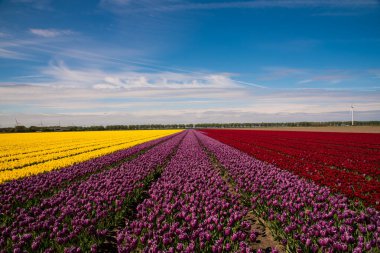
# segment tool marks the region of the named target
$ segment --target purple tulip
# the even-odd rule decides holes
[[[176,248],[178,251],[182,251],[183,249],[183,244],[182,243],[178,243]]]
[[[251,242],[255,242],[257,238],[257,236],[255,232],[251,232],[250,234],[250,238],[249,236]]]
[[[227,236],[229,236],[231,233],[231,229],[232,228],[228,227],[224,230],[224,234]]]
[[[179,147],[176,154],[170,161],[161,176],[149,190],[150,198],[145,200],[139,205],[136,224],[152,224],[150,231],[153,234],[148,237],[157,245],[165,245],[166,250],[172,246],[178,251],[178,240],[183,244],[193,245],[183,250],[186,252],[203,251],[207,248],[216,252],[222,252],[224,244],[230,249],[234,247],[239,248],[240,243],[246,247],[247,234],[241,231],[234,236],[234,242],[225,244],[226,237],[231,235],[233,230],[250,229],[251,225],[242,220],[248,212],[246,208],[241,205],[238,200],[230,191],[226,183],[212,164],[209,158],[200,145],[194,131],[190,131]],[[118,249],[123,252],[127,235],[141,237],[148,232],[137,233],[131,225],[127,225],[125,229],[119,232],[119,235],[124,236],[124,240],[118,240]],[[165,236],[161,239],[160,234],[163,230],[161,223],[177,224],[175,229],[170,229],[173,233],[172,237],[177,239],[169,242]],[[158,219],[150,219],[153,213],[164,214]],[[145,246],[141,251],[148,251],[150,246]],[[199,244],[193,243],[199,240]],[[226,223],[230,224],[227,228]]]
[[[231,239],[233,242],[237,241],[239,237],[237,233],[234,233],[231,238]]]
[[[275,248],[271,248],[271,253],[279,253],[279,251]]]

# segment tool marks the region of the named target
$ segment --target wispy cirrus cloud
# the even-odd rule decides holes
[[[262,72],[258,75],[257,79],[261,81],[291,81],[298,84],[307,84],[311,83],[326,84],[337,84],[345,81],[349,81],[354,79],[361,75],[362,76],[367,76],[368,78],[368,73],[365,73],[365,71],[355,71],[331,69],[314,69],[302,68],[280,67],[263,67]],[[376,71],[372,69],[372,73],[370,70],[369,72],[376,75]]]
[[[308,70],[300,68],[284,67],[263,67],[261,72],[259,75],[258,80],[264,81],[273,80],[278,80],[294,76],[298,76],[306,74]]]
[[[172,1],[168,0],[158,2],[149,0],[140,1],[130,0],[101,0],[101,6],[117,10],[115,7],[125,7],[124,11],[172,11],[195,10],[225,9],[234,8],[288,8],[327,7],[350,8],[366,8],[377,7],[379,6],[379,2],[375,0],[339,0],[341,1],[333,0],[267,0],[245,1],[232,1],[210,2],[195,2],[179,0]]]
[[[380,68],[378,69],[369,69],[368,72],[375,78],[379,78],[380,80]]]
[[[0,58],[11,59],[19,60],[23,60],[28,59],[28,56],[22,53],[11,50],[6,49],[2,48],[0,48]]]
[[[40,10],[52,10],[51,1],[52,0],[11,0],[12,3],[17,4],[26,4],[32,8],[34,8]]]
[[[6,38],[10,36],[8,33],[0,32],[0,38]]]
[[[75,34],[75,32],[71,30],[67,30],[51,29],[43,29],[31,28],[30,30],[29,28],[30,33],[31,33],[38,36],[48,38],[58,37],[60,36],[71,35]]]
[[[324,12],[313,14],[313,16],[328,17],[346,17],[357,16],[361,14],[359,12],[347,11],[344,12],[340,11],[331,11],[329,12]]]
[[[343,82],[344,80],[348,80],[352,78],[354,76],[350,75],[341,73],[342,74],[337,73],[339,74],[324,74],[312,76],[308,79],[304,79],[299,81],[298,84],[305,84],[315,82],[322,82],[326,83],[337,84]]]

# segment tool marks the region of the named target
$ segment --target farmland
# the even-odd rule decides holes
[[[328,186],[333,190],[343,193],[351,197],[360,199],[379,208],[380,204],[380,135],[376,134],[352,133],[335,133],[268,131],[220,130],[207,130],[206,132],[209,136],[222,141],[227,144],[237,148],[263,161],[277,165],[280,168],[286,169],[296,174],[314,181],[319,184]]]
[[[138,144],[174,133],[175,131],[159,131],[147,131],[131,132],[127,131],[113,132],[88,132],[56,133],[20,134],[16,136],[11,134],[5,134],[0,136],[0,140],[3,144],[0,148],[0,183],[7,181],[41,173],[68,166],[84,161],[111,153],[119,150],[128,148]]]
[[[380,138],[378,134],[364,134],[231,130],[156,130],[152,131],[135,131],[15,134],[3,135],[0,150],[2,180],[0,186],[0,252],[238,252],[379,252],[380,240],[379,186]],[[16,171],[24,171],[17,176]],[[47,167],[32,167],[43,165]]]

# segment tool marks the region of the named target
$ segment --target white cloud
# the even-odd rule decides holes
[[[76,33],[70,30],[66,30],[50,29],[40,29],[32,28],[28,30],[35,35],[47,38],[51,38],[60,36],[69,35],[75,34]]]
[[[218,89],[242,87],[234,81],[229,74],[219,73],[212,73],[208,74],[200,73],[192,74],[194,73],[164,72],[148,72],[126,71],[105,72],[99,69],[72,69],[66,66],[64,62],[60,61],[61,62],[53,63],[48,67],[41,71],[43,75],[50,77],[51,81],[49,85],[56,87],[68,87],[104,89],[109,88],[113,89],[117,88],[122,89],[134,89],[138,88],[161,89],[195,89],[214,88]]]
[[[205,73],[153,72],[130,70],[107,71],[96,68],[71,68],[61,61],[53,63],[36,73],[39,78],[35,79],[20,79],[24,82],[10,83],[0,83],[0,106],[2,114],[13,115],[8,123],[13,124],[15,116],[19,114],[24,115],[17,118],[26,122],[33,122],[31,115],[39,115],[43,113],[50,116],[43,116],[44,121],[60,118],[60,121],[78,124],[106,124],[157,123],[165,121],[167,123],[192,122],[224,122],[261,121],[298,120],[310,119],[311,115],[322,119],[325,114],[325,121],[337,112],[343,112],[349,109],[350,104],[355,103],[358,112],[380,111],[380,104],[378,100],[380,92],[377,88],[371,91],[356,90],[296,89],[264,89],[241,84],[231,79],[231,74],[223,73]],[[0,118],[5,125],[8,116]],[[119,119],[128,119],[125,123]]]

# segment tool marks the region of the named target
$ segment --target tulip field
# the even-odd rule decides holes
[[[93,132],[53,133],[41,133],[35,134],[31,133],[19,134],[15,136],[14,134],[3,134],[0,139],[2,143],[0,147],[0,183],[7,181],[41,173],[68,166],[80,162],[104,155],[123,149],[173,133],[173,131],[140,131],[138,132],[122,131],[116,132]]]
[[[9,134],[0,135],[0,252],[364,252],[380,252],[380,134],[301,132],[202,129],[198,130],[158,130]]]
[[[261,160],[276,165],[280,168],[288,170],[305,178],[310,179],[319,184],[328,186],[330,189],[361,200],[380,209],[380,134],[360,133],[330,133],[314,132],[264,131],[229,130],[207,130],[206,132],[209,136],[225,143],[249,154]]]

